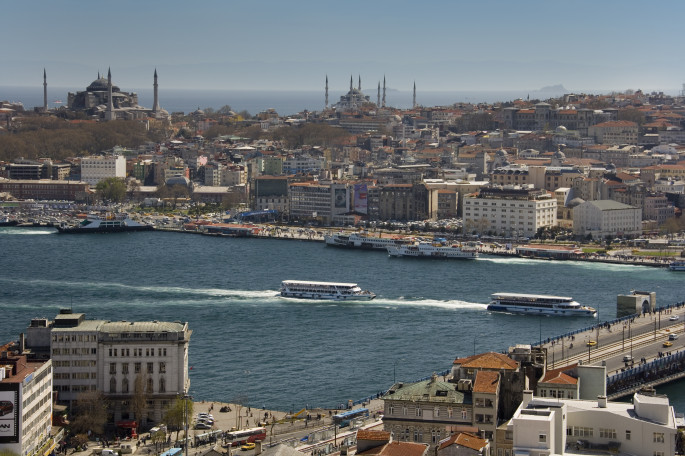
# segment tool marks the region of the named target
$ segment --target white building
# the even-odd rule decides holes
[[[83,157],[81,160],[81,180],[88,183],[89,185],[94,186],[101,181],[105,179],[114,177],[122,179],[126,177],[126,159],[122,154],[115,156],[99,156]]]
[[[579,449],[584,454],[600,454],[591,450],[607,453],[611,451],[620,455],[651,456],[663,456],[675,454],[675,443],[677,432],[674,410],[665,396],[634,395],[633,404],[621,402],[608,402],[603,395],[596,400],[545,399],[533,398],[531,391],[524,392],[524,400],[506,427],[513,432],[513,454],[544,456],[551,455],[578,454]]]
[[[321,158],[316,158],[309,156],[293,156],[287,158],[283,163],[283,173],[288,174],[311,173],[318,173],[324,166],[324,160]]]
[[[66,310],[57,315],[53,321],[34,326],[34,321],[27,334],[27,345],[34,350],[44,348],[48,333],[50,355],[54,368],[54,387],[60,402],[73,402],[82,392],[95,391],[102,392],[110,404],[110,408],[115,420],[135,420],[141,423],[158,422],[176,397],[185,393],[189,388],[188,365],[188,349],[191,332],[187,323],[154,321],[142,322],[86,320],[84,314]],[[136,382],[144,388],[148,408],[143,417],[134,417],[128,405],[136,392]]]
[[[587,201],[576,206],[573,210],[573,235],[584,237],[590,235],[595,239],[601,239],[607,236],[639,236],[642,231],[642,210],[613,200],[598,200],[594,201]]]
[[[557,225],[557,201],[552,194],[544,190],[537,190],[530,188],[504,186],[504,188],[483,188],[477,196],[465,196],[463,200],[463,220],[465,233],[475,232],[481,235],[490,232],[499,235],[513,237],[533,237],[539,228],[547,226],[551,227]]]
[[[37,362],[29,360],[17,350],[10,352],[11,348],[19,348],[5,345],[0,350],[0,451],[8,451],[14,454],[25,456],[35,454],[45,445],[51,443],[39,454],[49,454],[56,446],[55,442],[50,443],[52,427],[52,364],[50,360]]]

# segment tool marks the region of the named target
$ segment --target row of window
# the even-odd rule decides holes
[[[146,362],[146,374],[154,374],[154,362]],[[117,363],[110,363],[109,368],[109,373],[113,375],[117,375]],[[133,363],[134,369],[135,374],[141,373],[142,365],[141,361]],[[166,373],[166,362],[158,362],[158,373]],[[129,373],[129,363],[121,363],[121,373],[125,375]]]
[[[453,418],[454,415],[452,407],[447,407],[446,411],[443,409],[442,417]],[[461,408],[461,416],[464,420],[468,419],[468,408]],[[433,417],[435,418],[441,416],[441,412],[440,408],[436,406],[433,410]],[[395,406],[391,404],[388,408],[388,413],[390,416],[395,415]],[[401,416],[408,416],[408,406],[402,406],[401,411]],[[420,417],[422,416],[422,410],[419,406],[414,409],[415,416]]]
[[[594,429],[590,427],[574,426],[567,427],[567,435],[577,437],[593,437]],[[603,428],[599,428],[599,437],[607,439],[617,439],[617,433],[615,429]],[[665,443],[665,434],[661,432],[653,432],[653,443]],[[625,440],[627,441],[631,440],[631,430],[625,430]]]
[[[121,388],[120,392],[125,394],[130,392],[130,386],[128,378],[123,378],[121,384]],[[150,393],[154,393],[154,383],[153,379],[148,377],[146,381],[145,388],[145,392]],[[159,388],[157,392],[162,393],[166,393],[166,381],[164,377],[161,377],[158,384]],[[110,393],[117,393],[117,380],[114,376],[110,380]]]
[[[155,356],[155,348],[133,348],[133,357],[148,357]],[[109,357],[115,357],[119,356],[124,357],[131,357],[131,348],[109,348]],[[167,357],[167,348],[157,348],[157,357]]]
[[[96,355],[98,350],[94,347],[90,348],[85,347],[85,348],[52,348],[52,354],[58,356],[62,355],[63,356],[73,355],[75,356]]]
[[[57,333],[52,335],[52,342],[96,342],[98,337],[94,334],[61,334]]]

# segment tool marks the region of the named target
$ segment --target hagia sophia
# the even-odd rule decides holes
[[[157,71],[154,72],[154,101],[152,109],[138,105],[138,95],[134,92],[124,92],[117,86],[112,83],[111,70],[109,70],[106,78],[98,74],[98,78],[91,83],[85,90],[74,93],[68,93],[67,110],[84,112],[88,115],[103,120],[127,120],[151,118],[163,120],[170,119],[169,113],[165,110],[160,108],[158,96],[158,80]],[[47,77],[44,69],[44,110],[47,110]]]

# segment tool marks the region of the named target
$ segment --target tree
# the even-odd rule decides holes
[[[217,110],[217,113],[221,115],[227,115],[231,113],[232,111],[232,109],[230,105],[226,104]]]
[[[20,456],[19,454],[12,451],[8,449],[0,449],[0,456]]]
[[[135,376],[134,385],[134,389],[131,404],[131,408],[139,427],[142,423],[147,409],[147,403],[148,395],[145,389],[146,379],[144,375],[139,374]]]
[[[179,437],[178,434],[181,429],[184,428],[186,421],[190,424],[190,418],[193,414],[193,404],[191,398],[184,398],[179,396],[170,408],[169,408],[165,414],[164,419],[170,429],[176,429],[176,441]]]
[[[112,177],[101,181],[96,185],[97,196],[106,202],[117,203],[124,201],[127,189],[125,181],[123,178]]]
[[[617,114],[617,119],[622,120],[631,121],[637,123],[640,128],[645,122],[645,116],[643,112],[633,107],[623,109],[619,110]]]
[[[74,411],[74,417],[71,424],[71,429],[74,434],[87,434],[90,430],[93,434],[100,435],[104,433],[104,426],[107,420],[107,411],[108,405],[102,393],[97,391],[89,391],[78,394],[76,401]]]

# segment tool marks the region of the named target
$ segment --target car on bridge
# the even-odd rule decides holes
[[[587,342],[586,345],[590,347],[595,346],[597,345],[597,341],[591,340]]]
[[[669,341],[665,341],[663,344],[663,347],[670,347],[674,344],[673,343]]]
[[[679,315],[671,315],[669,318],[670,321],[675,321],[679,320]]]

